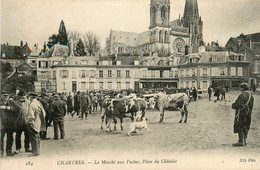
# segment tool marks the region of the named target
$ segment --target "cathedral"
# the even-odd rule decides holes
[[[106,41],[106,47],[109,54],[125,54],[136,53],[140,55],[151,55],[155,53],[159,53],[174,54],[183,54],[194,53],[198,52],[198,47],[203,44],[203,23],[199,14],[198,5],[197,0],[186,0],[185,5],[184,14],[182,18],[177,19],[173,21],[170,21],[170,0],[150,0],[150,23],[149,30],[141,33],[137,33],[120,31],[110,30],[110,34]]]

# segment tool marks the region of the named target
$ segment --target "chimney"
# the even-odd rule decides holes
[[[23,41],[21,39],[20,44],[21,48],[23,45]]]
[[[249,48],[252,49],[252,44],[251,37],[249,37]]]
[[[43,51],[46,52],[46,42],[44,40]]]

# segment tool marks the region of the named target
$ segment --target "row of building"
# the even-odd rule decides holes
[[[72,92],[90,90],[98,90],[109,89],[113,90],[130,89],[136,90],[143,89],[168,88],[188,88],[195,87],[199,89],[206,89],[209,85],[218,86],[226,86],[230,88],[237,88],[241,82],[247,82],[252,86],[260,87],[260,33],[241,35],[235,38],[231,37],[228,41],[225,47],[220,47],[216,41],[206,45],[203,40],[203,22],[200,15],[197,0],[186,0],[183,17],[170,22],[170,0],[151,0],[150,5],[150,23],[149,30],[142,33],[135,33],[111,30],[106,42],[106,48],[94,57],[87,56],[83,57],[79,57],[69,56],[69,47],[57,44],[50,49],[46,49],[46,44],[41,51],[36,43],[31,50],[28,45],[21,42],[20,46],[11,46],[7,44],[1,44],[1,60],[5,62],[10,62],[19,75],[32,74],[36,76],[36,80],[34,86],[36,92],[46,91],[47,92]]]

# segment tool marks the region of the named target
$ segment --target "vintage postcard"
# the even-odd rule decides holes
[[[1,146],[0,169],[127,169],[260,169],[260,105],[260,0],[54,0],[1,0],[1,97],[0,101],[1,115]]]

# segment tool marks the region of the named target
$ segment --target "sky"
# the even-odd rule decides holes
[[[105,48],[105,41],[108,36],[111,29],[119,31],[134,32],[142,32],[147,31],[150,23],[150,14],[149,9],[150,0],[1,0],[1,44],[8,42],[9,45],[19,45],[21,40],[26,41],[31,48],[36,42],[41,47],[45,41],[48,42],[48,37],[53,34],[57,34],[61,20],[64,21],[66,29],[83,33],[91,31],[100,36],[102,48]],[[205,42],[217,41],[224,47],[230,37],[236,37],[242,33],[247,34],[260,32],[260,0],[198,0],[199,12],[203,22],[203,33]],[[183,16],[185,0],[171,0],[171,10],[170,19],[171,21]]]

